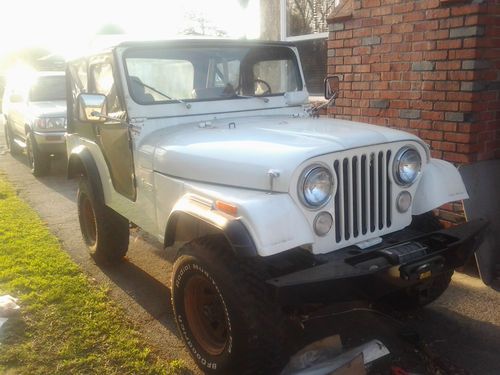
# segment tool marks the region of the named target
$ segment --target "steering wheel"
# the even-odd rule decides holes
[[[255,95],[266,95],[271,94],[272,90],[270,84],[263,80],[258,78],[255,78],[253,82],[254,84],[254,91]]]

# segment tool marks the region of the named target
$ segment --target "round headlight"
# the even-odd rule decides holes
[[[397,153],[394,161],[393,170],[394,178],[398,184],[404,186],[408,186],[412,184],[416,179],[421,170],[422,161],[420,155],[416,149],[409,147],[404,147]]]
[[[306,169],[302,174],[299,185],[299,195],[303,203],[310,208],[318,208],[323,206],[330,200],[332,193],[333,185],[331,172],[325,167],[317,165],[315,165]]]

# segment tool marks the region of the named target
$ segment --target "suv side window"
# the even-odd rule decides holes
[[[109,63],[99,63],[91,66],[90,77],[91,86],[90,93],[97,93],[105,95],[107,99],[108,113],[114,113],[122,111],[119,98],[117,94],[116,86],[114,81],[112,65]]]

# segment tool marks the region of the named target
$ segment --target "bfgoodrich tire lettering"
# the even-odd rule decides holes
[[[285,316],[277,306],[273,304],[265,285],[255,268],[236,258],[229,250],[223,237],[211,236],[184,245],[174,265],[172,276],[172,304],[177,325],[184,342],[198,366],[207,373],[228,374],[267,374],[281,367],[290,349],[290,342],[286,340],[288,322]],[[193,292],[196,284],[206,287],[208,296]],[[198,303],[192,300],[194,296],[198,298]]]
[[[104,261],[110,263],[115,263],[121,261],[128,249],[129,239],[129,221],[117,213],[104,204],[85,176],[80,179],[77,196],[78,210],[78,214],[82,236],[92,256],[98,261]]]

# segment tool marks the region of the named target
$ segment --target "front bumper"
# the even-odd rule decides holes
[[[484,230],[488,224],[485,220],[476,220],[448,229],[424,234],[409,229],[405,229],[383,237],[383,242],[376,246],[363,250],[353,246],[316,257],[316,265],[311,267],[267,280],[274,290],[276,298],[282,303],[295,304],[326,302],[342,302],[356,300],[367,300],[372,301],[394,292],[426,282],[439,275],[464,265],[480,244]]]
[[[38,149],[43,152],[51,153],[56,154],[62,154],[66,152],[65,140],[65,136],[66,132],[44,132],[36,131],[32,134],[34,134]]]

